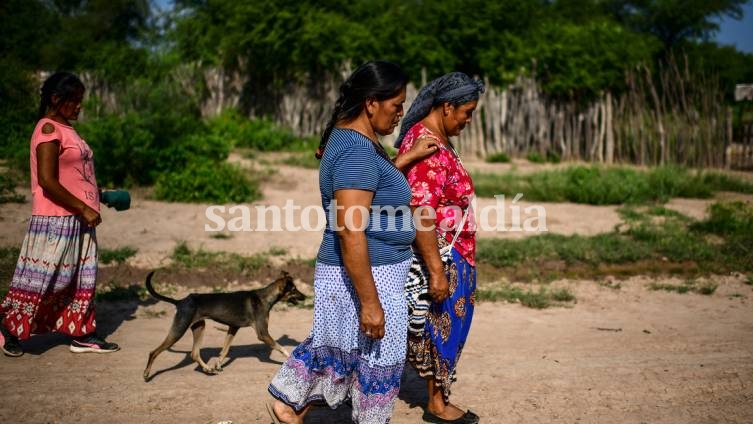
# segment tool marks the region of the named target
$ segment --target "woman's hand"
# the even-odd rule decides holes
[[[443,301],[449,297],[449,283],[444,272],[442,272],[435,276],[431,275],[429,280],[428,287],[428,293],[434,302],[438,303]]]
[[[439,142],[435,139],[431,137],[421,137],[416,140],[411,148],[407,153],[409,159],[412,159],[412,162],[419,161],[435,153],[439,150]]]
[[[439,150],[439,143],[436,139],[429,137],[421,137],[415,141],[411,149],[399,155],[395,160],[395,166],[402,172],[407,172],[411,168],[413,164],[435,153]]]
[[[101,223],[102,221],[100,214],[95,210],[89,206],[85,205],[82,211],[82,219],[91,227],[95,227]]]
[[[380,339],[384,337],[385,333],[385,319],[384,312],[380,303],[379,302],[361,303],[360,322],[360,330],[364,332],[366,336],[375,339]]]

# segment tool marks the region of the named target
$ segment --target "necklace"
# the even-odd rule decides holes
[[[423,126],[433,134],[442,140],[447,149],[451,151],[459,163],[462,165],[461,157],[459,153],[455,148],[453,144],[446,135],[439,131],[434,129],[434,125],[428,125],[424,122]]]
[[[459,162],[462,164],[462,162],[461,157],[458,151],[457,151],[452,143],[448,141],[447,144],[447,145],[458,161]]]

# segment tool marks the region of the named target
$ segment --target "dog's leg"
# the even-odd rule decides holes
[[[210,368],[202,359],[200,355],[200,350],[204,332],[205,326],[205,320],[202,319],[198,321],[191,325],[193,336],[193,345],[191,353],[191,358],[200,365],[203,371],[208,374],[216,374],[215,370]]]
[[[154,361],[158,355],[175,344],[183,335],[187,330],[190,325],[190,318],[185,318],[184,314],[177,313],[174,318],[173,322],[164,341],[154,350],[149,355],[147,365],[143,373],[143,377],[145,381],[148,380],[149,374]]]
[[[223,347],[218,358],[214,368],[218,372],[222,372],[222,365],[226,356],[228,352],[233,339],[237,333],[240,327],[229,326],[226,335]]]
[[[273,349],[283,354],[286,358],[290,356],[289,352],[283,347],[275,340],[271,337],[268,331],[268,322],[266,318],[257,319],[255,327],[258,339],[263,342],[269,346]]]

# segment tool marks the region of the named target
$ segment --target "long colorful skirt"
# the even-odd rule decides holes
[[[471,326],[475,302],[476,280],[476,270],[453,248],[453,263],[447,274],[450,292],[450,296],[441,303],[431,302],[423,333],[419,335],[410,334],[408,338],[408,361],[422,377],[434,376],[436,385],[440,387],[445,401],[449,401],[451,383],[456,380],[455,374],[457,365]]]
[[[380,340],[369,339],[359,329],[360,304],[351,281],[343,267],[327,265],[320,263],[316,265],[314,286],[315,292],[313,328],[309,336],[297,347],[272,380],[268,390],[273,396],[299,411],[313,401],[323,401],[333,409],[350,397],[353,404],[352,420],[360,424],[377,424],[388,423],[397,397],[406,354],[407,330],[407,306],[404,296],[404,287],[411,260],[397,264],[372,267],[372,272],[378,293],[385,315],[385,337]]]
[[[28,230],[23,242],[18,260],[8,293],[0,305],[0,314],[2,325],[21,340],[26,339],[32,334],[39,334],[47,332],[59,332],[74,336],[81,336],[94,332],[96,328],[94,303],[95,285],[97,270],[97,246],[95,230],[76,216],[35,216],[31,217]]]

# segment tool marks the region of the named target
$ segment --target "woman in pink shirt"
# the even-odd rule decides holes
[[[476,283],[475,255],[476,245],[475,223],[472,207],[474,192],[473,183],[450,139],[460,133],[470,121],[484,87],[482,82],[475,80],[460,72],[452,72],[434,80],[421,89],[406,115],[396,143],[400,156],[421,140],[426,138],[435,140],[440,148],[437,152],[414,165],[406,175],[412,191],[411,207],[415,210],[422,209],[434,213],[418,216],[420,223],[414,244],[414,254],[423,261],[428,284],[428,294],[431,300],[423,325],[415,329],[412,323],[408,341],[407,360],[427,382],[428,402],[422,418],[424,422],[434,423],[477,424],[480,418],[472,411],[464,411],[450,402],[450,387],[455,378],[455,371],[470,328],[474,310]],[[445,265],[440,254],[440,248],[450,248],[451,265]]]
[[[75,75],[59,71],[48,78],[41,89],[41,101],[38,121],[31,137],[30,154],[32,201],[32,215],[8,293],[0,305],[0,345],[6,356],[21,356],[23,351],[19,341],[29,338],[33,334],[56,332],[67,334],[73,338],[69,349],[74,353],[93,352],[101,353],[118,351],[119,347],[114,343],[107,342],[96,334],[94,299],[97,268],[97,244],[95,227],[101,223],[99,192],[95,178],[92,151],[70,123],[78,118],[85,89],[82,83]]]

